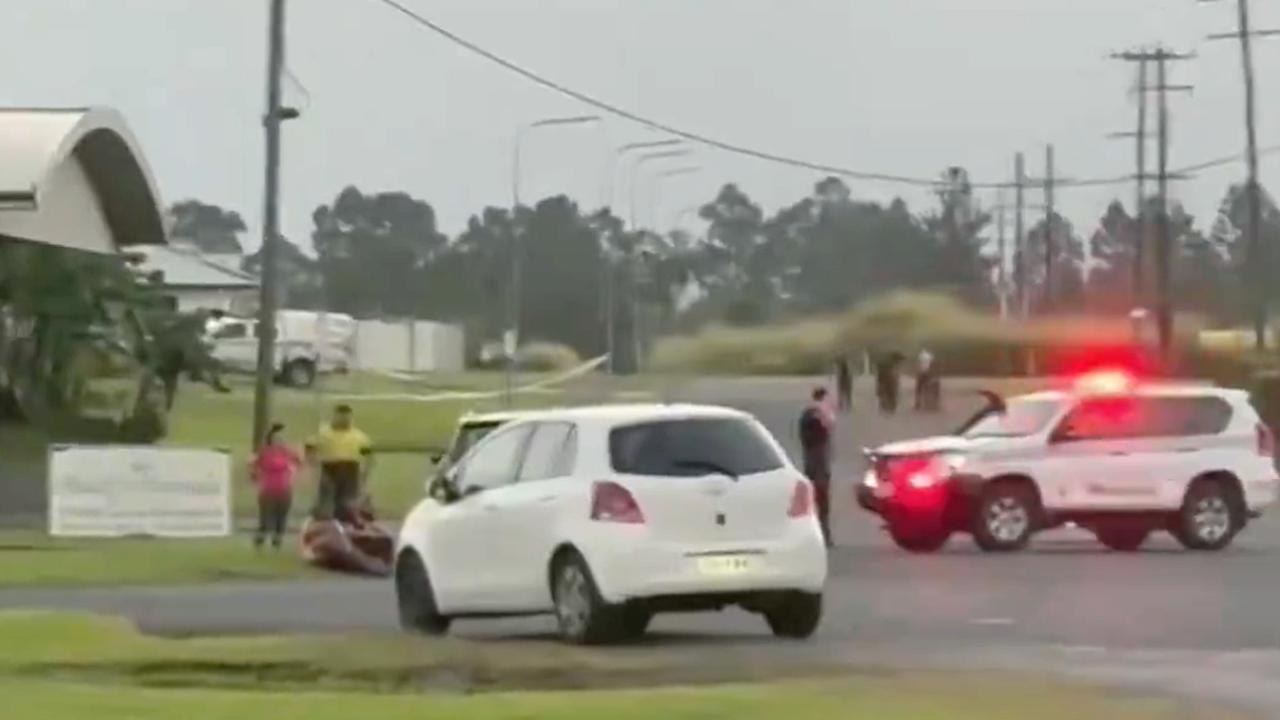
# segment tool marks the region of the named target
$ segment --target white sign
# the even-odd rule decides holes
[[[231,535],[231,459],[227,450],[122,446],[56,446],[51,448],[48,472],[49,505],[48,510],[49,532],[56,537],[116,537],[139,535],[180,538],[221,537]]]

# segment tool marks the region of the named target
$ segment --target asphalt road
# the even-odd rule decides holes
[[[1260,706],[1280,716],[1280,516],[1251,524],[1232,549],[1220,554],[1183,553],[1167,536],[1154,539],[1145,551],[1134,555],[1109,554],[1083,532],[1067,530],[1039,536],[1026,553],[1008,556],[981,555],[967,537],[958,537],[938,556],[911,556],[895,549],[873,519],[856,508],[851,489],[859,472],[859,447],[892,439],[943,431],[971,411],[974,401],[950,396],[942,416],[902,415],[885,419],[870,411],[869,393],[862,388],[852,417],[841,420],[836,475],[842,486],[834,501],[834,529],[838,546],[831,554],[831,575],[823,625],[813,642],[798,644],[773,642],[762,620],[740,612],[658,618],[649,647],[686,646],[713,659],[720,653],[753,653],[771,661],[814,661],[862,664],[1042,670],[1127,686],[1164,690]],[[48,607],[82,609],[132,617],[147,631],[172,634],[394,630],[393,596],[388,582],[338,578],[319,582],[272,584],[227,584],[209,587],[0,592],[0,607]],[[684,386],[681,399],[720,401],[753,412],[791,446],[792,428],[809,384],[803,381],[704,382]],[[546,638],[553,630],[549,619],[460,623],[456,634],[478,638]]]

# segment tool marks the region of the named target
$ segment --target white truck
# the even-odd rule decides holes
[[[309,311],[285,310],[277,313],[277,335],[275,345],[275,365],[278,381],[294,387],[311,387],[319,373],[347,372],[352,366],[356,321],[349,315]],[[224,317],[205,337],[210,353],[228,372],[254,372],[257,364],[258,322],[256,318],[242,318]]]

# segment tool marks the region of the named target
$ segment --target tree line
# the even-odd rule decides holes
[[[699,209],[703,234],[630,228],[609,209],[585,210],[565,195],[549,197],[529,207],[485,207],[453,238],[440,231],[433,206],[404,192],[367,193],[350,186],[313,212],[309,252],[286,240],[281,252],[285,302],[295,308],[323,308],[360,317],[419,317],[463,324],[474,341],[493,340],[508,326],[513,282],[517,287],[521,339],[561,343],[588,357],[606,351],[611,331],[619,357],[635,353],[645,338],[710,322],[750,325],[841,311],[867,298],[902,288],[940,290],[979,307],[996,308],[1001,275],[1022,285],[1035,312],[1125,313],[1134,306],[1135,238],[1141,226],[1147,235],[1141,275],[1148,290],[1153,286],[1157,203],[1151,199],[1139,214],[1116,199],[1091,229],[1082,233],[1065,217],[1040,218],[1029,226],[1018,263],[1010,237],[1005,271],[1000,273],[993,212],[978,202],[962,168],[952,168],[941,174],[932,206],[914,211],[902,198],[883,203],[857,198],[840,178],[821,179],[809,194],[769,214],[741,187],[729,183]],[[1171,208],[1174,295],[1180,308],[1225,324],[1244,316],[1244,185],[1230,186],[1214,219],[1200,224],[1179,206]],[[189,200],[172,207],[174,237],[188,240],[207,252],[238,252],[245,224],[235,212]],[[1263,245],[1280,244],[1280,211],[1265,192]],[[1280,269],[1280,251],[1266,255],[1267,267]],[[255,254],[245,258],[246,269],[257,272],[261,259]],[[1045,241],[1051,223],[1053,243]]]

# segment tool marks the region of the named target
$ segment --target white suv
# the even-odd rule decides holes
[[[867,453],[871,465],[858,489],[859,504],[883,517],[896,544],[912,552],[935,552],[956,532],[971,532],[980,547],[990,552],[1023,549],[1034,532],[1072,523],[1092,531],[1103,544],[1117,551],[1136,551],[1153,531],[1167,530],[1188,549],[1217,550],[1228,546],[1239,531],[1278,497],[1273,435],[1260,419],[1243,391],[1188,385],[1141,385],[1120,387],[1110,381],[1066,391],[1041,392],[1007,401],[989,394],[990,405],[952,436],[889,444]]]
[[[716,610],[735,605],[764,615],[776,636],[803,638],[812,634],[819,623],[827,568],[826,550],[815,514],[813,487],[789,462],[776,440],[752,416],[724,408],[682,405],[598,406],[540,412],[500,427],[482,440],[448,471],[452,503],[426,498],[406,517],[397,548],[395,578],[402,625],[410,630],[436,634],[446,632],[452,618],[555,613],[562,636],[571,642],[592,643],[631,639],[643,635],[654,613]]]

